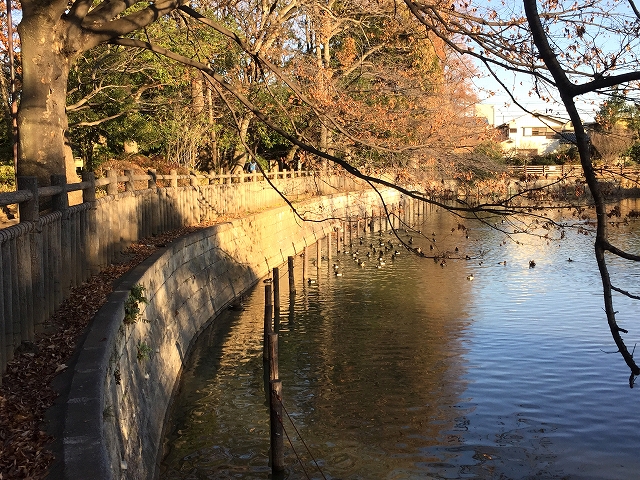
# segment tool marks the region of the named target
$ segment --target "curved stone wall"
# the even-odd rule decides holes
[[[66,406],[63,441],[64,477],[70,479],[145,479],[154,477],[165,418],[184,362],[191,344],[208,322],[273,268],[286,262],[288,256],[297,255],[307,246],[326,236],[334,227],[338,218],[371,216],[372,210],[382,207],[378,192],[366,191],[323,197],[298,205],[297,209],[309,222],[304,222],[288,207],[279,208],[201,230],[178,240],[149,258],[125,276],[93,320],[79,353]],[[143,285],[147,303],[139,302],[140,313],[135,323],[125,323],[125,306],[134,286]],[[398,193],[390,190],[381,193],[387,205],[399,204]]]

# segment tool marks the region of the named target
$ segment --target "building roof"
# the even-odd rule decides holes
[[[537,112],[532,112],[530,113],[526,113],[513,118],[510,120],[500,125],[499,127],[506,127],[511,123],[525,118],[526,117],[539,119],[544,123],[552,123],[558,125],[564,125],[569,123],[570,119],[550,115]]]

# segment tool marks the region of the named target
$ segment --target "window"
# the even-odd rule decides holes
[[[556,133],[553,128],[544,126],[540,127],[523,127],[523,136],[542,136],[548,138],[554,138]]]

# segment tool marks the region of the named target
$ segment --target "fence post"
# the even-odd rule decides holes
[[[19,312],[18,302],[16,302],[14,293],[16,286],[13,279],[16,274],[17,267],[13,261],[12,242],[9,236],[5,236],[4,242],[0,243],[0,255],[1,269],[0,274],[3,278],[3,289],[0,294],[4,296],[4,328],[6,359],[7,362],[13,360],[15,349],[19,343],[16,337],[16,328],[15,324],[20,315]]]
[[[133,178],[133,171],[131,170],[124,170],[124,176],[128,178],[126,179],[125,184],[125,191],[128,192],[133,192],[135,189]]]
[[[90,275],[97,274],[100,270],[99,250],[98,227],[97,222],[96,201],[95,176],[93,172],[82,171],[82,178],[83,182],[89,182],[91,185],[83,190],[83,202],[91,204],[87,214],[87,232],[82,232],[85,236],[86,254],[86,260],[88,267],[88,274],[83,278],[85,279]]]
[[[116,195],[118,192],[118,190],[117,171],[113,169],[109,169],[108,171],[107,169],[107,175],[106,175],[109,180],[109,182],[107,185],[107,194],[110,195]]]
[[[43,315],[42,300],[44,296],[42,265],[42,233],[39,218],[39,198],[37,177],[17,177],[17,190],[29,190],[32,194],[32,199],[19,204],[19,212],[20,222],[35,222],[32,232],[20,241],[16,238],[17,257],[20,265],[17,276],[20,280],[21,311],[23,318],[21,322],[22,340],[33,340],[35,333],[35,326],[43,323],[45,319]],[[0,366],[0,374],[5,370]],[[0,336],[4,335],[0,330]]]
[[[31,199],[19,204],[19,210],[20,222],[27,221],[37,221],[39,217],[39,207],[38,186],[37,177],[30,177],[18,177],[17,182],[17,190],[29,190],[33,195]]]
[[[59,281],[59,288],[56,289],[56,300],[55,305],[56,307],[68,296],[71,286],[72,273],[70,267],[71,252],[70,251],[71,244],[69,218],[69,205],[68,201],[66,177],[62,174],[51,175],[51,185],[62,187],[62,193],[54,195],[52,199],[53,207],[55,211],[60,211],[62,215],[60,226],[60,256],[56,261],[60,268],[58,269]]]
[[[199,191],[200,193],[199,184],[199,180],[196,174],[192,172],[190,178],[190,184],[193,188],[193,192],[190,192],[192,196],[191,205],[192,214],[193,218],[192,220],[193,224],[198,224],[201,220],[201,212],[199,200]]]
[[[148,181],[148,189],[152,190],[150,198],[150,216],[148,221],[149,227],[149,233],[152,235],[159,233],[162,223],[161,219],[162,217],[162,205],[160,199],[160,193],[158,189],[157,178],[157,173],[156,169],[148,169],[148,175],[151,177]]]
[[[147,189],[151,189],[156,188],[157,184],[157,173],[156,169],[148,169],[148,172],[147,172],[150,177],[148,181]]]

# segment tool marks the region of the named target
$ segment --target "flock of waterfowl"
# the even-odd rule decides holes
[[[342,256],[349,256],[353,262],[362,268],[368,268],[373,267],[377,269],[383,268],[388,260],[392,262],[404,251],[423,257],[431,258],[443,268],[447,266],[447,260],[455,259],[466,260],[473,260],[469,255],[460,255],[460,249],[456,246],[453,251],[427,255],[420,247],[414,247],[414,235],[418,235],[427,240],[431,252],[435,251],[436,237],[435,231],[429,236],[425,235],[419,230],[412,230],[402,229],[390,234],[379,233],[379,239],[372,240],[371,237],[359,237],[356,243],[351,243],[342,250],[338,250],[338,254]],[[337,277],[343,277],[340,256],[332,264],[333,273]],[[469,233],[464,225],[459,224],[457,230],[462,230],[465,238],[469,239]],[[529,262],[529,268],[534,268],[537,264],[532,258]],[[308,277],[307,284],[315,284],[316,280]],[[465,277],[470,281],[474,280],[474,274],[470,274]],[[498,262],[499,265],[507,266],[507,260]],[[478,265],[484,265],[481,260]],[[569,257],[568,262],[574,261]],[[455,233],[456,228],[450,230]],[[322,260],[327,260],[323,255]],[[388,238],[382,238],[388,234]],[[316,262],[312,259],[312,264]]]

